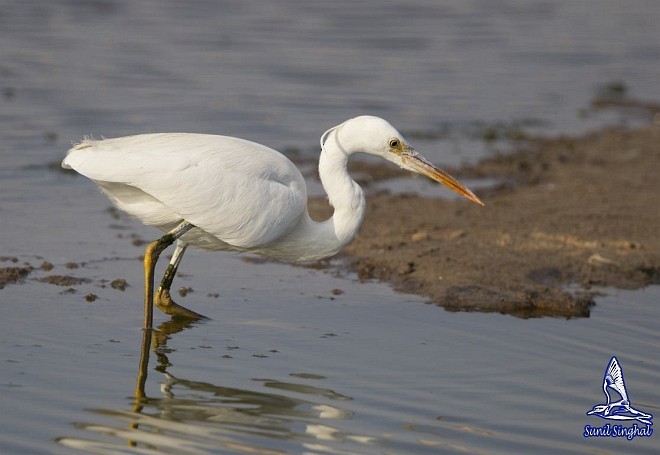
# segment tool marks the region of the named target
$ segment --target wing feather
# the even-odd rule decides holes
[[[179,133],[139,135],[98,141],[86,140],[71,149],[62,164],[96,181],[111,197],[123,194],[139,194],[126,190],[126,186],[137,189],[149,196],[150,215],[140,214],[137,206],[132,214],[145,221],[185,219],[218,239],[235,247],[252,248],[270,243],[291,230],[299,221],[306,208],[306,191],[303,177],[293,163],[278,152],[262,145],[240,139],[223,136]]]

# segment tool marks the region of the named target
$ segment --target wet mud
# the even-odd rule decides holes
[[[660,193],[660,127],[650,127],[637,130],[609,129],[578,138],[528,139],[519,143],[515,152],[495,156],[470,167],[449,170],[459,178],[495,178],[500,184],[475,193],[487,204],[483,208],[462,200],[451,201],[381,192],[367,196],[368,214],[358,236],[342,253],[345,263],[363,279],[376,279],[390,282],[397,290],[426,296],[432,302],[454,311],[484,311],[505,313],[523,317],[547,316],[585,317],[594,303],[592,288],[603,286],[631,289],[660,283],[660,215],[657,198]],[[312,205],[317,217],[327,216],[330,211],[324,200],[315,200]]]
[[[0,268],[0,289],[3,289],[7,284],[11,284],[20,282],[34,269],[30,266],[22,267],[14,266],[16,267],[4,267]]]
[[[91,280],[86,278],[80,278],[68,275],[51,275],[44,277],[36,279],[41,282],[42,282],[59,286],[64,286],[68,287],[85,283],[91,282]]]
[[[23,284],[27,280],[63,287],[67,287],[60,293],[67,294],[76,294],[78,291],[75,286],[86,284],[92,284],[100,288],[106,288],[107,286],[120,291],[125,291],[129,285],[126,279],[122,278],[111,280],[103,278],[94,279],[83,277],[78,277],[67,274],[48,274],[44,275],[44,272],[50,272],[57,267],[61,267],[71,270],[83,268],[86,266],[85,262],[78,263],[68,262],[59,266],[55,265],[50,261],[37,258],[42,261],[40,265],[34,265],[29,261],[23,261],[22,265],[8,266],[0,267],[0,289],[10,284]],[[10,263],[17,264],[20,260],[15,257],[0,256],[0,266],[4,263]],[[92,302],[96,300],[97,296],[91,293],[84,296],[88,302]]]

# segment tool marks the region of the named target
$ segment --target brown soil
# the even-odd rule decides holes
[[[635,288],[660,282],[660,204],[660,127],[631,131],[608,130],[579,138],[540,139],[526,142],[518,152],[495,157],[470,168],[454,171],[457,177],[496,177],[501,183],[498,187],[477,193],[487,206],[481,207],[464,200],[451,201],[381,193],[367,196],[368,214],[359,235],[344,251],[347,262],[364,280],[373,278],[390,282],[399,290],[422,295],[450,310],[494,311],[525,317],[549,315],[566,317],[587,316],[594,297],[589,290],[596,286]],[[329,209],[322,199],[311,203],[317,215],[329,215]],[[568,293],[566,284],[578,284],[580,291]]]
[[[0,289],[2,289],[8,284],[16,283],[21,281],[34,269],[30,266],[25,267],[6,267],[0,268]]]
[[[91,282],[91,280],[87,278],[80,278],[67,275],[50,275],[36,280],[38,281],[59,286],[71,286]]]
[[[125,291],[125,290],[128,285],[127,281],[124,279],[114,279],[110,284],[110,285],[113,289],[117,289],[121,291]]]

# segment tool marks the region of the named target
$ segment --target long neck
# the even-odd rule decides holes
[[[276,256],[281,259],[293,261],[308,261],[321,259],[334,255],[353,239],[362,223],[365,213],[366,206],[362,189],[350,176],[347,169],[347,164],[350,153],[342,149],[337,142],[333,130],[322,148],[319,163],[319,173],[322,184],[328,196],[330,204],[335,209],[332,217],[322,222],[313,221],[306,212],[296,229],[279,242]]]
[[[323,223],[325,229],[331,228],[329,233],[324,231],[323,234],[328,235],[337,240],[338,248],[341,248],[351,241],[357,233],[363,221],[366,207],[363,192],[359,185],[352,179],[347,170],[347,165],[349,154],[339,148],[331,137],[326,143],[321,154],[319,162],[319,172],[320,178],[334,212],[332,217]]]

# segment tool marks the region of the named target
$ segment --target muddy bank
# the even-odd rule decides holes
[[[419,294],[450,310],[494,311],[525,317],[549,315],[568,317],[587,316],[594,297],[590,291],[594,286],[636,288],[660,281],[660,253],[658,196],[660,192],[660,127],[639,130],[608,130],[577,138],[540,139],[525,141],[515,153],[494,157],[471,167],[452,171],[458,178],[475,177],[497,178],[501,183],[497,187],[477,193],[487,206],[483,208],[463,200],[450,201],[384,193],[368,195],[368,216],[358,236],[343,252],[346,263],[364,279],[377,279],[391,282],[398,290]],[[312,203],[317,213],[329,213],[322,200]],[[566,292],[567,284],[577,284],[578,291]]]

